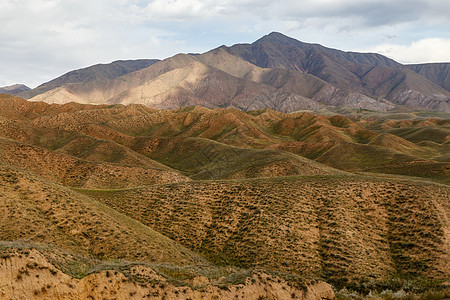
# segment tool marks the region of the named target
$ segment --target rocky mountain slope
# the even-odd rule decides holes
[[[431,81],[443,87],[448,91],[450,91],[450,63],[428,63],[430,64],[424,64],[408,65],[405,66]]]
[[[4,93],[12,95],[18,95],[26,91],[28,91],[31,89],[25,85],[21,84],[15,84],[15,85],[0,87],[0,94],[3,93]]]
[[[353,90],[375,99],[387,99],[396,104],[405,105],[416,109],[424,108],[449,112],[449,95],[447,87],[448,80],[444,80],[444,76],[431,76],[432,71],[410,72],[408,68],[379,54],[346,52],[331,49],[315,44],[306,44],[278,33],[274,32],[260,39],[252,44],[242,44],[224,48],[231,53],[253,63],[258,66],[264,67],[290,69],[314,75],[339,88]],[[415,71],[420,69],[420,66],[410,68]],[[428,76],[422,77],[426,72]]]
[[[45,101],[49,103],[67,103],[72,101],[81,103],[102,104],[143,104],[153,108],[173,109],[193,105],[209,107],[235,108],[246,111],[268,108],[284,112],[303,110],[319,110],[325,107],[354,107],[373,110],[387,111],[394,109],[423,109],[450,112],[450,94],[448,90],[447,69],[445,64],[434,66],[429,65],[405,66],[378,54],[346,52],[328,48],[315,44],[307,44],[277,33],[272,33],[251,44],[240,44],[229,47],[223,46],[200,55],[180,54],[159,62],[151,61],[139,62],[118,62],[101,67],[97,66],[72,72],[21,95],[34,101]]]
[[[24,91],[19,95],[22,97],[31,98],[37,95],[68,84],[79,83],[86,83],[94,81],[100,81],[115,78],[147,67],[159,61],[155,59],[143,59],[139,60],[127,60],[117,61],[107,64],[99,64],[85,68],[69,72],[55,79],[41,85],[30,91]]]

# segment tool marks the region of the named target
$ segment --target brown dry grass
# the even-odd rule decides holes
[[[320,177],[298,177],[257,180],[183,183],[152,188],[105,192],[99,191],[83,191],[88,195],[150,226],[218,263],[239,265],[248,267],[256,265],[298,273],[303,276],[320,277],[338,284],[349,284],[366,280],[386,280],[394,276],[422,276],[434,278],[444,278],[449,275],[448,229],[449,209],[448,202],[450,191],[448,187],[419,182],[340,176]]]
[[[2,217],[0,221],[0,240],[13,241],[30,241],[54,245],[76,253],[86,254],[102,258],[119,258],[133,260],[155,261],[182,264],[190,264],[205,261],[180,245],[133,219],[125,216],[106,206],[58,185],[46,181],[41,178],[17,169],[0,165],[0,177],[1,193],[0,210]]]

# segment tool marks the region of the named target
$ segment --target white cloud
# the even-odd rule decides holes
[[[165,58],[169,54],[174,54],[180,46],[178,41],[168,40],[163,43],[156,43],[162,36],[171,35],[162,28],[144,28],[142,21],[134,12],[130,1],[84,0],[35,0],[31,2],[23,0],[0,0],[0,20],[2,28],[0,32],[0,64],[2,68],[0,79],[1,85],[23,82],[33,87],[71,70],[102,62],[110,62],[117,59],[152,58]]]
[[[149,2],[144,11],[140,9],[136,10],[144,14],[149,21],[161,21],[165,22],[174,21],[178,22],[210,20],[215,18],[226,19],[232,19],[241,16],[257,16],[262,18],[266,18],[273,13],[274,9],[269,8],[278,6],[271,0],[226,0],[222,1],[206,0],[154,0]]]
[[[161,21],[180,21],[210,19],[218,17],[230,18],[236,15],[256,16],[284,21],[313,18],[314,19],[321,18],[326,19],[331,17],[336,19],[357,18],[361,20],[361,25],[368,26],[378,26],[408,22],[423,17],[433,17],[432,22],[439,20],[443,22],[449,22],[448,13],[450,9],[450,2],[446,0],[321,0],[305,0],[301,1],[283,0],[274,1],[268,0],[225,0],[221,1],[205,0],[154,0],[147,3],[145,13],[150,19]]]
[[[388,44],[382,44],[370,49],[368,49],[364,52],[375,52],[389,57],[399,62],[407,64],[415,63],[438,62],[450,62],[450,39],[436,38],[429,38],[416,41],[408,45]]]
[[[206,19],[210,17],[214,17],[222,9],[215,1],[187,0],[154,0],[147,5],[145,12],[148,16],[150,20],[157,21],[184,21],[192,19]]]

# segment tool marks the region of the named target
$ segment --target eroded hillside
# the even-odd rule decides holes
[[[24,248],[17,250],[1,245],[0,274],[2,274],[2,288],[0,292],[0,297],[5,297],[17,299],[110,299],[231,299],[299,299],[306,300],[334,298],[334,294],[329,284],[313,281],[292,283],[275,275],[267,274],[260,270],[248,272],[230,268],[209,270],[209,278],[203,275],[208,271],[192,268],[185,268],[144,264],[125,264],[94,265],[98,270],[91,274],[83,274],[87,265],[92,264],[70,254],[52,251],[39,251],[33,248]],[[72,268],[77,276],[71,276],[57,269],[68,262],[75,264],[79,269]]]
[[[151,188],[114,191],[82,191],[86,194],[130,216],[172,238],[218,263],[238,265],[244,267],[263,265],[271,268],[295,273],[308,278],[325,278],[335,283],[351,283],[357,281],[384,280],[395,274],[445,279],[448,275],[450,254],[449,233],[448,228],[450,189],[446,186],[391,179],[377,179],[342,175],[338,176],[286,177],[266,179],[173,184]]]
[[[157,110],[141,105],[120,105],[48,104],[0,94],[0,237],[5,255],[0,263],[2,270],[2,296],[17,297],[17,291],[22,289],[25,295],[44,299],[49,295],[109,297],[113,294],[140,297],[179,299],[220,296],[224,298],[247,297],[251,294],[272,299],[282,299],[287,295],[300,299],[318,299],[313,282],[325,281],[337,288],[345,287],[362,292],[403,289],[414,293],[442,287],[450,275],[450,217],[449,158],[450,122],[447,114],[429,112],[385,113],[363,110],[283,113],[269,109],[246,112],[233,109],[210,109],[197,106],[174,110]],[[66,262],[76,256],[79,261],[92,261],[78,278]],[[128,282],[130,273],[119,266],[147,266],[133,276],[142,281]],[[33,279],[32,284],[25,286],[16,273]],[[311,284],[297,289],[291,282],[300,280]],[[40,251],[27,250],[33,257],[23,254],[24,243]],[[230,278],[241,277],[244,272],[246,280],[237,282]],[[28,268],[35,263],[46,266],[40,269]],[[72,254],[55,258],[59,251]],[[185,275],[190,266],[198,271]],[[323,288],[324,293],[331,297],[330,288]]]

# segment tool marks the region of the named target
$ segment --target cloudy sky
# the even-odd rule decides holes
[[[274,30],[305,42],[319,43],[325,46],[349,51],[378,52],[403,63],[450,62],[450,0],[237,0],[223,0],[219,1],[205,0],[0,0],[0,86],[21,83],[34,87],[69,71],[98,63],[106,63],[119,59],[156,58],[164,59],[178,53],[203,52],[224,44],[250,43]]]

